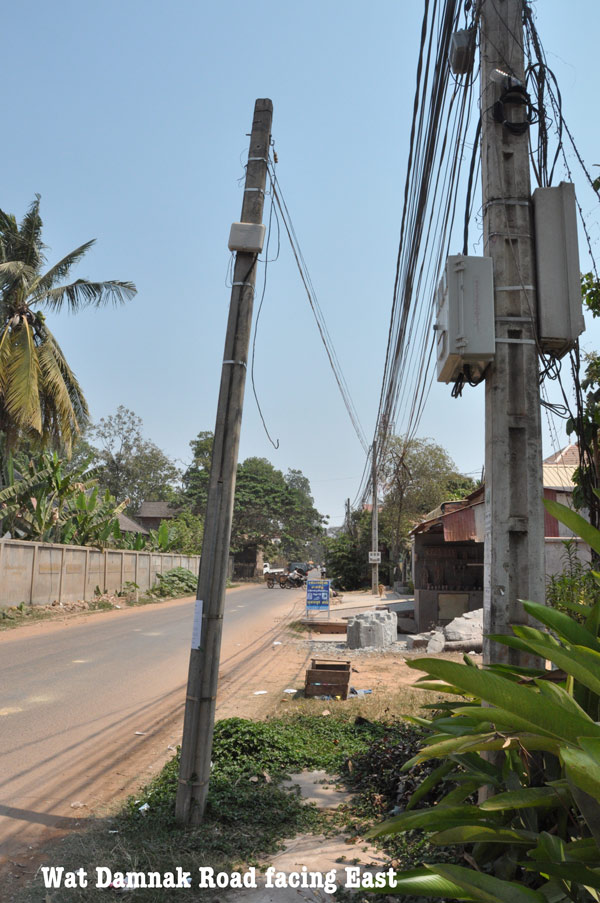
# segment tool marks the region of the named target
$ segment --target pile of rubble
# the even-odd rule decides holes
[[[439,626],[428,632],[417,634],[407,637],[407,650],[425,649],[429,653],[439,653],[445,651],[481,652],[483,642],[483,608],[465,613],[454,619],[443,627]]]

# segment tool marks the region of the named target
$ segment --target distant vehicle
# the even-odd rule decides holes
[[[308,562],[293,561],[288,563],[288,572],[291,573],[295,570],[299,571],[306,577],[310,569],[310,566]]]

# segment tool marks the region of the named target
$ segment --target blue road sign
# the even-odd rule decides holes
[[[307,587],[306,606],[307,610],[319,610],[321,611],[329,609],[330,588],[330,580],[324,579],[307,579]]]

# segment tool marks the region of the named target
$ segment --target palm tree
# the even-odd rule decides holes
[[[40,195],[36,197],[19,226],[14,216],[0,210],[0,430],[4,435],[6,448],[14,448],[22,437],[70,451],[72,443],[88,420],[88,408],[81,388],[46,322],[43,310],[59,311],[65,306],[74,313],[88,306],[123,303],[137,293],[134,283],[117,281],[93,282],[83,279],[62,285],[73,266],[78,263],[93,244],[93,240],[85,243],[43,273],[46,262],[41,236]]]

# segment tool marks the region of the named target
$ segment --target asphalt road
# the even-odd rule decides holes
[[[18,858],[29,845],[37,845],[53,833],[71,828],[90,813],[102,813],[110,803],[135,789],[141,775],[147,779],[169,756],[168,748],[180,743],[193,614],[193,600],[188,599],[131,609],[95,614],[51,623],[34,625],[0,634],[0,863]],[[227,591],[218,703],[259,677],[282,627],[302,605],[303,593],[258,585]]]

